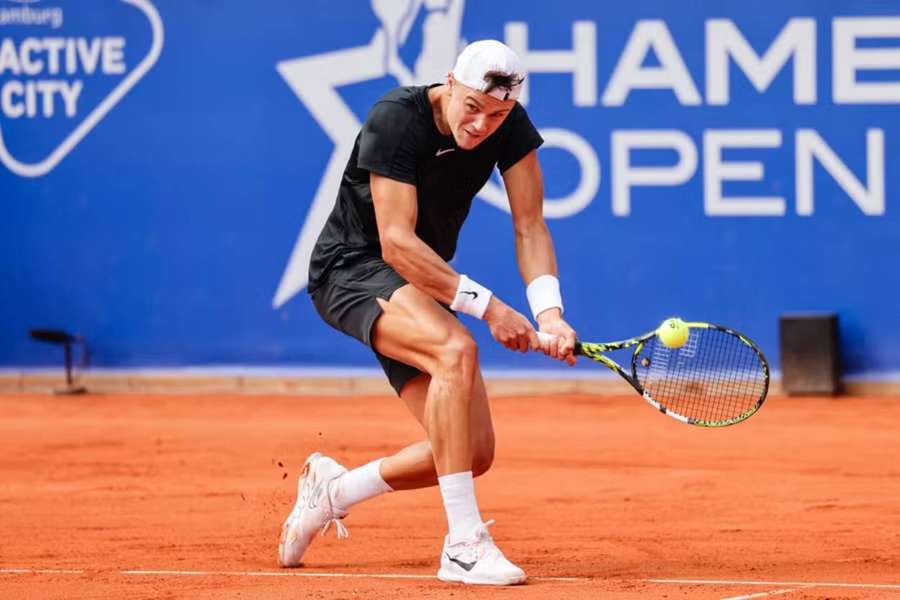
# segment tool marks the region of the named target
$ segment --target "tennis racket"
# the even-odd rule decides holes
[[[747,337],[729,328],[708,323],[688,322],[689,334],[686,342],[677,349],[667,347],[659,339],[654,331],[635,338],[607,343],[576,342],[574,352],[604,365],[621,376],[650,404],[664,414],[688,424],[705,427],[721,427],[735,424],[745,420],[758,411],[765,401],[769,385],[769,369],[767,361],[760,349]],[[629,371],[603,353],[633,347]],[[554,335],[537,333],[542,340],[554,340]]]

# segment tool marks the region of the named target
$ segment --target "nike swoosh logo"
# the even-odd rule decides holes
[[[478,295],[478,293],[474,291],[461,291],[458,293],[463,294],[468,294],[473,296],[473,300],[477,299]]]
[[[455,151],[455,148],[447,148],[449,149],[438,150],[434,156],[439,157],[444,154]]]
[[[473,567],[477,564],[477,560],[470,563],[465,562],[450,556],[447,552],[446,554],[448,559],[461,567],[467,571],[471,571]]]

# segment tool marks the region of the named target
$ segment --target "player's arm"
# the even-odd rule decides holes
[[[438,301],[448,305],[453,302],[460,276],[431,248],[420,239],[415,231],[417,219],[417,194],[415,186],[371,173],[370,183],[383,257],[403,278]]]
[[[484,287],[459,274],[431,248],[421,240],[415,232],[417,217],[417,192],[413,185],[370,173],[370,184],[383,258],[408,282],[440,302],[487,321],[493,337],[507,348],[522,351],[539,348],[534,330],[526,318],[509,307]]]
[[[557,262],[552,238],[543,216],[543,180],[537,153],[534,149],[503,173],[514,225],[517,262],[522,279],[528,287],[529,303],[541,331],[558,336],[559,344],[545,343],[541,347],[549,356],[564,359],[571,364],[575,362],[574,354],[575,332],[562,318],[562,305],[559,295]]]

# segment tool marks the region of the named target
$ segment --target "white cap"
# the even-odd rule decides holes
[[[525,74],[518,56],[512,49],[497,40],[481,40],[470,44],[463,49],[458,58],[452,72],[455,80],[466,86],[486,93],[501,100],[517,99],[520,93]],[[514,85],[510,88],[498,87],[486,92],[486,88],[491,83],[484,77],[491,72],[514,77]]]

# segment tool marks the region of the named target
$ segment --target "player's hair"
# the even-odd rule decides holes
[[[516,86],[520,85],[524,81],[524,77],[517,74],[508,74],[497,71],[490,71],[484,74],[484,80],[488,83],[487,87],[482,92],[489,93],[495,89],[502,89],[510,91]]]

